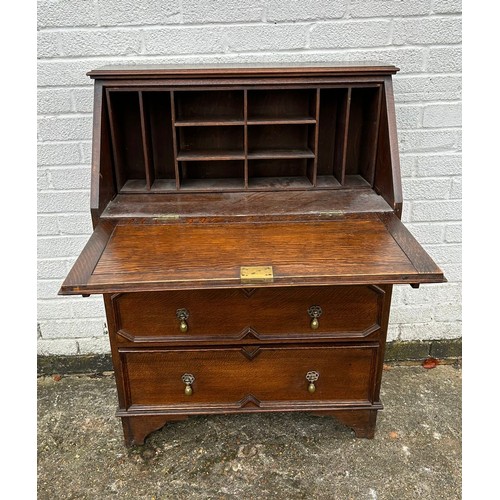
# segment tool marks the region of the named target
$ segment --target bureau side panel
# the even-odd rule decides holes
[[[116,316],[112,301],[113,297],[112,294],[103,294],[108,328],[113,367],[117,390],[120,409],[125,409],[126,405],[128,389],[126,385],[126,378],[124,375],[124,367],[118,351],[116,331],[117,333],[117,327]]]

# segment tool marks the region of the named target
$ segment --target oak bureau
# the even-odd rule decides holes
[[[374,437],[385,345],[393,284],[443,283],[445,276],[401,222],[402,197],[392,80],[396,66],[361,63],[336,65],[144,66],[103,67],[87,73],[95,81],[91,191],[93,234],[62,285],[59,294],[103,294],[122,423],[126,445],[142,444],[148,434],[171,421],[199,414],[302,411],[337,417],[360,437]]]

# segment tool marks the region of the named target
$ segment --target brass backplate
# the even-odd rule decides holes
[[[240,269],[240,278],[242,282],[270,281],[274,280],[273,279],[273,270],[272,266],[241,266]]]

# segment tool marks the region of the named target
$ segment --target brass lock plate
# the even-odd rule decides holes
[[[273,266],[241,266],[240,269],[240,278],[242,282],[270,281],[273,281]]]

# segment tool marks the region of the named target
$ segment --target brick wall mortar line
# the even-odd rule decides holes
[[[461,153],[457,151],[453,151],[449,150],[450,151],[444,151],[434,152],[430,151],[414,152],[401,152],[400,156],[403,157],[410,156],[414,156],[418,157],[423,156],[450,156],[461,157]]]
[[[197,63],[202,58],[210,58],[212,59],[226,54],[222,52],[204,53],[200,52],[195,54],[145,54],[144,56],[122,55],[111,55],[107,56],[99,55],[91,55],[45,58],[39,58],[37,61],[54,63],[69,62],[81,62],[95,60],[99,60],[104,62],[121,60],[119,62],[135,62],[140,63],[142,59],[153,60],[158,59],[162,60],[195,59]],[[392,51],[396,49],[421,49],[428,46],[412,44],[408,45],[392,46],[393,45],[372,46],[362,46],[355,48],[333,49],[327,48],[299,49],[303,52],[312,55],[316,54],[321,55],[327,54],[336,55],[344,55],[353,52],[369,52]],[[296,53],[297,49],[285,49],[278,51],[274,50],[266,51],[235,51],[230,54],[253,55],[259,56],[279,54],[283,55]],[[462,72],[429,73],[413,72],[407,77],[420,76],[452,76],[461,75]],[[449,44],[442,47],[461,47],[461,44]]]
[[[40,193],[88,193],[90,190],[90,186],[89,188],[85,188],[65,189],[60,189],[42,190],[37,191]]]
[[[61,234],[57,235],[40,235],[36,237],[40,240],[51,240],[63,238],[80,238],[87,237],[90,235],[86,234]],[[44,258],[39,258],[39,260],[47,260]],[[61,258],[64,259],[68,257],[66,257]]]
[[[37,145],[65,145],[70,144],[79,145],[83,143],[86,144],[90,144],[92,143],[91,139],[69,139],[67,140],[53,140],[41,141],[37,141]],[[76,163],[71,163],[74,164]]]
[[[350,17],[345,17],[326,19],[319,16],[314,18],[300,19],[296,22],[288,20],[269,21],[255,20],[256,21],[216,22],[198,23],[180,22],[160,24],[119,24],[115,25],[101,24],[97,26],[80,25],[74,26],[43,26],[39,27],[39,32],[62,32],[83,31],[87,32],[96,31],[132,31],[140,29],[175,29],[196,28],[239,27],[243,26],[298,25],[313,22],[320,24],[326,24],[369,23],[374,21],[389,20],[399,21],[404,20],[412,20],[416,21],[425,20],[453,19],[462,20],[462,14],[453,12],[449,13],[406,15],[388,16],[390,15],[363,17],[353,17],[346,9],[346,14]]]
[[[62,118],[60,119],[75,118],[87,118],[93,116],[92,112],[81,112],[75,110],[75,112],[67,113],[58,113],[52,114],[42,113],[38,113],[38,117],[45,119],[49,119],[53,118],[57,119]],[[72,93],[72,89],[70,93],[73,99]],[[45,142],[47,141],[42,141]]]

